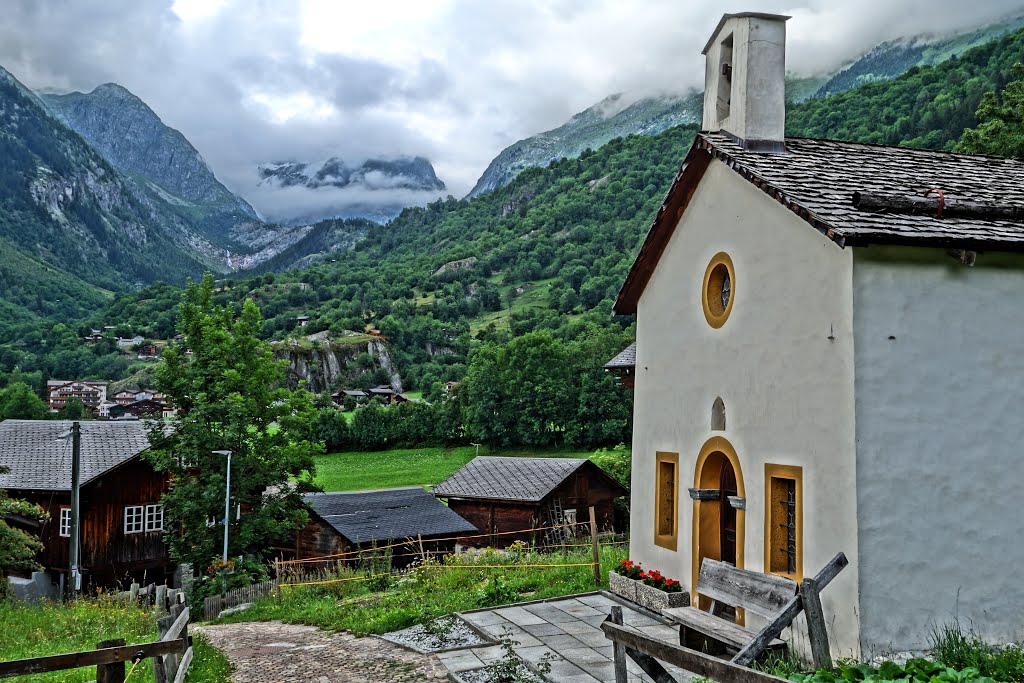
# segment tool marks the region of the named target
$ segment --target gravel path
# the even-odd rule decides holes
[[[216,647],[225,654],[234,668],[232,679],[235,683],[271,683],[301,681],[316,683],[405,683],[448,680],[447,671],[436,656],[414,653],[382,639],[371,637],[357,638],[347,633],[332,633],[308,626],[286,624],[274,621],[216,625],[198,627]]]

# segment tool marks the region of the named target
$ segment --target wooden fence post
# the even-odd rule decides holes
[[[627,670],[626,651],[625,646],[616,641],[613,641],[613,657],[615,677],[615,683],[627,683]],[[619,606],[612,606],[611,609],[610,619],[612,623],[621,626],[623,622],[622,608]]]
[[[154,683],[166,683],[169,677],[168,672],[168,660],[170,656],[155,656],[153,659]],[[157,620],[158,634],[158,640],[162,640],[175,620],[173,616],[166,616]]]
[[[167,598],[168,588],[166,584],[161,584],[156,587],[156,603],[157,613],[166,613],[168,606]]]
[[[112,663],[96,665],[96,683],[124,683],[125,679],[125,661]],[[114,639],[98,642],[96,649],[124,646],[126,645],[125,639]]]
[[[129,595],[130,601],[133,605],[137,602],[139,596],[140,588],[140,584],[133,582],[130,587]]]
[[[589,506],[590,524],[590,530],[592,546],[593,562],[593,567],[595,583],[597,587],[601,587],[601,575],[597,534],[596,517],[595,506]]]
[[[814,668],[831,670],[833,665],[831,657],[825,621],[818,586],[814,579],[806,578],[801,582],[800,593],[807,624]]]

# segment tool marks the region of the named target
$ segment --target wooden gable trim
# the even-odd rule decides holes
[[[702,139],[698,135],[672,185],[655,219],[627,277],[617,297],[613,310],[616,315],[635,315],[639,299],[651,277],[697,187],[712,159],[712,155],[696,145]]]

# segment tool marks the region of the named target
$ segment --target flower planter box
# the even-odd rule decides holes
[[[688,606],[690,603],[689,594],[685,592],[669,593],[636,580],[636,603],[659,614],[662,609]]]
[[[632,602],[638,602],[637,596],[638,586],[640,582],[617,573],[613,571],[609,571],[609,587],[612,593]]]

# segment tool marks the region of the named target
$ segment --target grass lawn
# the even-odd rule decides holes
[[[560,567],[542,565],[585,564],[592,561],[589,547],[579,553],[503,553],[489,551],[474,558],[466,556],[449,556],[444,563],[430,565],[403,577],[389,577],[388,586],[370,585],[373,581],[349,581],[285,589],[281,604],[273,596],[257,601],[251,609],[216,621],[220,623],[259,620],[278,620],[312,625],[331,630],[349,630],[359,634],[380,634],[400,629],[453,612],[588,592],[596,590],[592,566]],[[607,572],[626,557],[626,545],[605,545],[600,548],[602,586],[607,589]],[[348,579],[355,574],[347,573],[339,576]]]
[[[94,649],[99,641],[123,637],[130,644],[156,641],[157,633],[155,619],[150,611],[127,605],[118,605],[107,597],[93,600],[79,600],[70,604],[46,603],[38,605],[0,601],[0,660],[4,661]],[[194,633],[194,658],[189,670],[188,680],[208,683],[229,683],[230,667],[226,659],[199,634]],[[11,679],[26,683],[95,681],[95,666]],[[153,682],[152,659],[146,659],[139,664],[129,681],[133,683]]]
[[[477,448],[470,446],[450,448],[397,449],[388,451],[336,453],[317,457],[317,474],[315,480],[326,491],[346,491],[413,486],[433,486],[448,477],[475,457]],[[496,451],[481,447],[480,454],[519,457],[559,457],[588,458],[593,452],[500,450]]]

